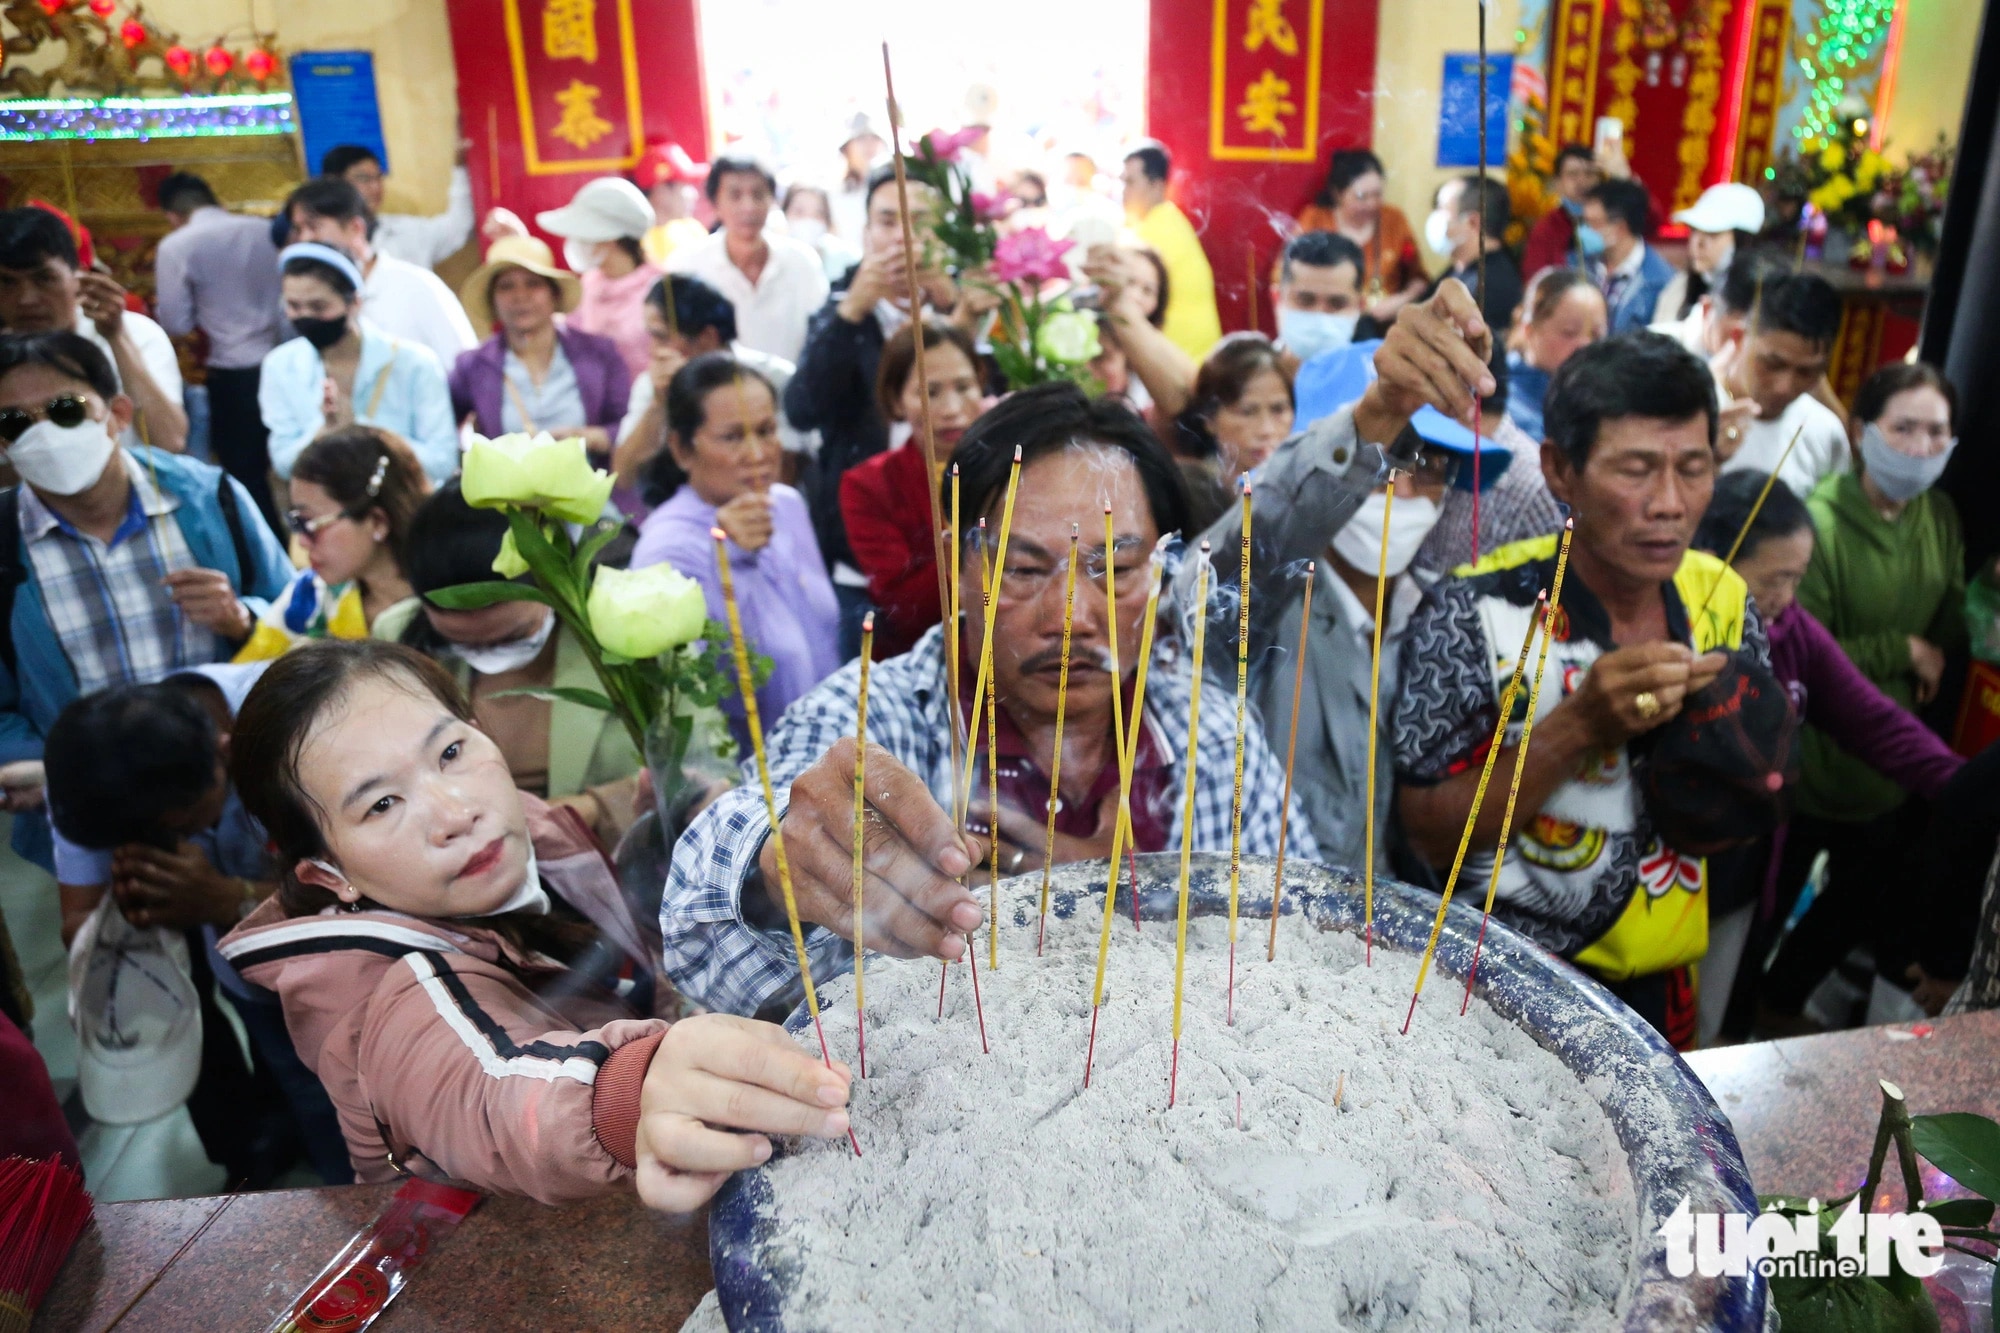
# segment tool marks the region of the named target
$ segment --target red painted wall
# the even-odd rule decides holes
[[[1253,272],[1260,325],[1272,330],[1267,285],[1269,270],[1294,218],[1323,184],[1326,160],[1334,149],[1370,144],[1377,37],[1377,0],[1152,0],[1147,110],[1150,133],[1168,146],[1174,158],[1173,197],[1195,222],[1214,270],[1224,330],[1246,328]]]

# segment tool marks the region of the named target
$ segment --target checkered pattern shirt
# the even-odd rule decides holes
[[[770,826],[752,760],[743,765],[743,783],[702,812],[676,847],[660,910],[666,969],[683,994],[714,1010],[748,1015],[803,998],[789,930],[762,930],[745,923],[741,907],[742,884],[753,872]],[[941,627],[933,627],[908,654],[874,665],[870,678],[869,738],[926,781],[942,805],[950,802],[950,719]],[[766,742],[781,815],[793,780],[854,729],[859,661],[849,664],[792,704]],[[1211,681],[1203,686],[1193,844],[1198,851],[1229,851],[1235,736],[1234,692]],[[1159,647],[1148,677],[1145,720],[1162,751],[1173,756],[1168,846],[1180,846],[1191,673],[1177,643]],[[1253,709],[1246,717],[1243,851],[1254,856],[1276,853],[1284,776]],[[815,979],[841,974],[851,966],[852,943],[829,929],[808,926],[805,938]],[[1319,858],[1318,846],[1294,802],[1287,854],[1308,861]]]
[[[51,511],[28,485],[19,488],[18,514],[22,540],[52,629],[75,673],[79,696],[112,685],[154,682],[183,667],[216,661],[222,654],[216,634],[184,616],[163,584],[167,573],[198,567],[175,515],[180,501],[154,486],[145,469],[128,453],[121,453],[132,487],[129,511],[108,543],[82,533]]]

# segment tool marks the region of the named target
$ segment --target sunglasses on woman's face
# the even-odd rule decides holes
[[[285,514],[286,526],[295,534],[305,541],[311,541],[332,524],[342,519],[352,517],[345,511],[339,510],[317,516],[309,516],[300,508],[290,508]]]
[[[45,419],[59,427],[67,429],[80,425],[89,415],[88,401],[80,394],[62,394],[49,400],[39,414],[20,407],[0,408],[0,439],[9,444],[17,442],[26,431],[39,420]]]

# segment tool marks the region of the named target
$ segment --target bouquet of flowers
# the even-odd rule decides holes
[[[464,460],[460,487],[469,505],[501,511],[510,526],[494,568],[500,579],[434,591],[428,598],[443,608],[473,610],[510,599],[546,604],[585,651],[602,689],[558,688],[521,691],[609,712],[619,718],[651,772],[661,824],[688,784],[683,767],[697,736],[720,757],[735,750],[714,706],[734,689],[726,629],[707,618],[702,586],[664,563],[632,571],[593,566],[594,559],[625,525],[601,522],[614,478],[590,465],[580,437],[559,441],[543,433],[474,440]]]
[[[1955,158],[1955,148],[1941,131],[1933,146],[1925,153],[1912,155],[1905,170],[1895,179],[1889,202],[1889,220],[1904,241],[1921,253],[1935,253],[1941,239],[1944,212]]]
[[[976,191],[956,157],[983,132],[968,128],[949,134],[935,132],[923,136],[904,160],[908,179],[929,188],[935,197],[930,226],[931,236],[959,280],[992,292],[1000,299],[998,314],[1004,336],[994,339],[993,352],[1012,389],[1060,379],[1089,384],[1088,364],[1102,352],[1094,316],[1076,309],[1066,296],[1044,299],[1044,288],[1070,277],[1064,257],[1075,243],[1054,238],[1043,228],[1027,228],[1001,236],[998,224],[1006,212],[1003,199]]]

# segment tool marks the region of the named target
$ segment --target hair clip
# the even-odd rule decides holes
[[[377,497],[382,486],[391,461],[390,455],[385,452],[378,460],[371,477],[366,487],[366,494],[368,498],[373,499]]]

